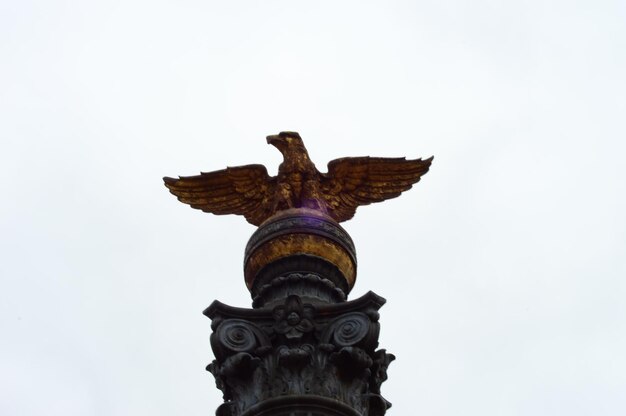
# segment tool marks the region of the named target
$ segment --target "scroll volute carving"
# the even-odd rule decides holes
[[[324,347],[332,352],[330,359],[337,367],[342,378],[349,379],[356,377],[368,377],[371,373],[370,369],[374,363],[371,356],[378,343],[379,324],[371,320],[370,316],[362,312],[353,312],[342,315],[330,323],[324,332],[321,340]]]
[[[253,416],[268,411],[264,406],[283,400],[311,400],[319,405],[327,399],[351,409],[348,413],[344,411],[336,413],[316,407],[310,414],[324,416],[357,413],[364,416],[382,416],[390,405],[380,394],[380,386],[387,376],[387,366],[395,358],[384,350],[377,350],[379,330],[378,310],[385,300],[371,292],[359,299],[335,305],[309,304],[296,295],[289,295],[281,305],[271,308],[252,309],[234,308],[216,302],[204,312],[213,320],[211,342],[216,359],[207,368],[215,377],[217,386],[223,391],[225,402],[218,411],[218,416]],[[295,413],[289,415],[300,415],[302,403],[292,409]],[[278,409],[272,408],[272,414],[283,415]]]
[[[243,380],[248,379],[261,364],[261,357],[271,350],[271,345],[269,339],[258,326],[251,322],[239,319],[218,319],[213,322],[214,332],[211,336],[211,343],[216,359],[206,367],[215,377],[217,387],[223,391],[225,400],[233,400],[233,388],[241,390],[244,384],[232,382],[238,379]]]
[[[262,355],[271,349],[271,344],[266,334],[256,325],[249,321],[238,319],[227,319],[218,321],[215,331],[211,336],[211,345],[217,360],[221,361],[235,354],[244,353],[258,355]]]

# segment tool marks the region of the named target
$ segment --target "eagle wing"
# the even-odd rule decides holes
[[[276,187],[276,177],[270,177],[263,165],[256,164],[236,167],[230,167],[217,171],[205,173],[195,176],[174,178],[164,177],[165,186],[182,202],[188,204],[193,208],[218,215],[235,214],[244,216],[249,223],[258,226],[273,213],[273,204]]]
[[[321,187],[329,215],[338,222],[346,221],[354,216],[357,207],[397,197],[403,192],[411,188],[429,169],[433,157],[424,160],[420,159],[408,160],[401,158],[352,157],[336,159],[328,163],[328,172],[321,175]]]

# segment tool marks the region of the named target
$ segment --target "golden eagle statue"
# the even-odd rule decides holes
[[[319,172],[311,160],[300,136],[295,132],[281,132],[280,134],[267,137],[267,142],[275,147],[282,153],[284,160],[279,167],[277,176],[270,177],[265,167],[258,164],[232,167],[195,176],[175,178],[164,177],[165,186],[182,202],[188,204],[193,208],[219,215],[232,214],[243,215],[249,223],[258,226],[278,212],[291,208],[309,208],[322,212],[338,222],[349,220],[355,215],[356,207],[396,197],[413,186],[429,169],[433,158],[409,160],[402,158],[354,157],[339,158],[329,162],[327,174]]]

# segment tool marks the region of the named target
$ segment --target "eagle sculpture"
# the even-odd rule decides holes
[[[278,175],[273,177],[269,176],[265,166],[257,164],[233,167],[194,176],[174,178],[164,177],[165,186],[182,202],[188,204],[193,208],[219,215],[232,214],[243,215],[249,223],[258,226],[278,212],[292,208],[309,208],[322,212],[338,222],[346,221],[353,217],[358,206],[394,198],[412,187],[429,169],[433,158],[409,160],[402,158],[354,157],[339,158],[329,162],[327,174],[319,172],[311,160],[300,136],[295,132],[282,132],[277,135],[267,136],[267,143],[273,145],[282,153],[284,160],[279,166]]]

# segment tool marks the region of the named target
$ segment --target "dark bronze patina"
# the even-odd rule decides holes
[[[211,345],[216,359],[206,368],[214,375],[218,389],[223,391],[224,403],[215,411],[218,416],[383,416],[391,404],[380,395],[380,386],[387,378],[387,369],[394,356],[383,349],[378,350],[379,310],[386,300],[371,292],[355,300],[347,301],[347,296],[355,283],[357,263],[353,240],[338,223],[352,218],[358,206],[396,197],[416,183],[429,169],[432,159],[377,158],[363,157],[337,159],[329,163],[327,174],[317,172],[297,132],[285,132],[267,138],[268,143],[278,148],[285,157],[276,177],[270,177],[263,165],[241,166],[179,179],[164,178],[166,186],[181,201],[208,213],[244,215],[248,222],[259,226],[248,242],[244,258],[244,277],[253,299],[253,309],[231,307],[216,301],[203,312],[212,320]]]

